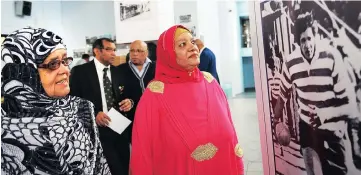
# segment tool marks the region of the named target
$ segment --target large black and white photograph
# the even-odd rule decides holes
[[[134,2],[130,3],[130,1],[125,1],[120,3],[120,20],[123,21],[133,18],[137,17],[139,18],[140,16],[145,17],[148,15],[151,10],[150,7],[150,1],[139,1],[139,3],[134,3]],[[138,1],[134,1],[136,2]]]
[[[87,51],[85,50],[87,49],[74,49],[73,52],[73,56],[75,59],[80,58],[81,58],[84,53],[85,55]]]
[[[99,37],[95,36],[90,37],[86,36],[85,41],[86,39],[86,44],[88,45],[92,45],[98,38]]]
[[[189,23],[192,22],[192,18],[191,14],[187,14],[189,15],[180,15],[179,17],[179,21],[181,24],[185,23]]]
[[[271,0],[260,2],[263,46],[264,50],[264,60],[266,64],[268,94],[274,153],[274,158],[276,174],[285,175],[361,175],[361,170],[361,65],[361,1],[342,1],[338,0],[328,1],[317,0],[311,1],[296,0],[290,1]]]

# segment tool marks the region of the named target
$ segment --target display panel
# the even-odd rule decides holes
[[[348,174],[357,175],[361,174],[361,116],[360,112],[361,90],[361,2],[356,1],[254,1],[250,8],[255,10],[250,18],[254,59],[254,65],[259,116],[261,130],[263,149],[265,167],[264,174],[283,174],[287,175],[312,174],[322,175],[335,174]]]

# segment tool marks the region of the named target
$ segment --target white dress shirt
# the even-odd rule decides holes
[[[138,75],[140,77],[142,77],[146,70],[145,70],[148,64],[152,62],[149,58],[146,58],[145,63],[143,65],[142,69],[140,70],[135,66],[137,65],[134,65],[129,59],[129,64]]]
[[[94,61],[98,77],[101,92],[102,106],[103,112],[106,113],[108,112],[106,101],[104,89],[103,78],[103,74],[104,74],[103,70],[104,68],[108,68],[107,72],[107,76],[111,82],[111,77],[110,66],[106,66],[104,65],[95,58]]]

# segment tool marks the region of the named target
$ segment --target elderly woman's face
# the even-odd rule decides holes
[[[54,98],[67,96],[66,95],[70,92],[69,82],[69,78],[70,74],[69,67],[64,65],[65,64],[61,63],[60,64],[59,68],[53,70],[48,68],[38,68],[38,70],[40,77],[41,82],[44,89],[46,93],[49,97],[54,97]],[[54,51],[44,60],[43,65],[52,64],[56,63],[56,61],[62,61],[67,58],[66,57],[66,50],[64,49],[59,49]]]
[[[186,33],[182,33],[179,37],[175,39],[175,50],[177,63],[182,67],[187,70],[192,70],[197,67],[200,63],[199,54],[199,50],[196,44],[195,45],[195,40],[189,32],[184,32]]]

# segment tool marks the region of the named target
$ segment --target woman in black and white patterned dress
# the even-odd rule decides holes
[[[3,43],[1,53],[1,96],[1,114],[2,118],[1,125],[1,174],[17,175],[40,174],[49,174],[53,175],[64,174],[79,174],[92,175],[97,174],[106,175],[110,174],[107,162],[103,155],[98,136],[98,131],[96,127],[92,103],[77,97],[67,96],[70,90],[68,85],[70,75],[68,66],[73,59],[66,56],[66,49],[60,37],[53,33],[44,29],[34,29],[29,27],[17,31],[7,36]]]

